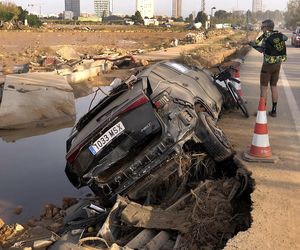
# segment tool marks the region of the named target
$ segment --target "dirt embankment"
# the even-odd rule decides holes
[[[12,73],[18,65],[29,65],[30,71],[50,70],[44,67],[44,62],[48,63],[56,60],[59,51],[63,48],[70,48],[76,51],[83,58],[89,58],[90,55],[105,55],[120,56],[136,54],[145,55],[149,52],[153,51],[153,58],[166,54],[168,59],[174,59],[173,51],[178,57],[182,54],[183,61],[189,64],[196,62],[206,67],[222,62],[226,58],[243,50],[241,43],[248,39],[245,32],[241,31],[223,30],[214,30],[207,32],[179,30],[149,29],[123,26],[115,28],[87,30],[65,29],[51,29],[40,31],[35,30],[15,31],[0,31],[0,37],[1,41],[0,50],[0,71]],[[91,86],[106,85],[110,83],[116,77],[124,79],[130,76],[133,73],[127,69],[107,72],[96,79],[92,79],[84,84],[73,86],[76,92],[81,92],[77,96],[87,95],[83,93],[90,93]],[[191,51],[183,45],[189,44],[189,48],[198,48]],[[240,58],[247,52],[245,51],[236,56]],[[180,46],[174,45],[175,37]],[[254,36],[251,33],[249,37]],[[186,49],[186,52],[181,52]]]
[[[50,30],[42,32],[36,31],[0,31],[0,38],[1,42],[0,49],[0,64],[5,65],[10,65],[26,63],[36,59],[35,58],[42,55],[47,56],[55,55],[56,50],[65,45],[72,47],[80,53],[87,54],[102,54],[106,49],[114,50],[119,53],[125,53],[128,51],[139,49],[152,48],[166,44],[175,37],[179,39],[183,38],[187,32],[174,32],[158,31],[156,32],[144,30],[112,31],[86,31],[68,30],[64,31],[58,30],[54,32]]]
[[[180,31],[164,30],[160,29],[156,30],[150,29],[134,29],[130,27],[128,30],[122,29],[94,30],[90,31],[83,30],[52,30],[38,31],[34,30],[24,31],[0,31],[0,38],[1,42],[0,49],[0,64],[4,67],[38,61],[39,57],[44,56],[54,56],[59,49],[63,46],[68,46],[73,48],[79,53],[92,55],[105,53],[109,50],[119,54],[125,54],[132,53],[136,50],[154,50],[163,49],[170,46],[171,42],[174,38],[178,39],[180,44],[189,33],[200,33],[197,31],[188,31],[184,30]],[[245,39],[245,33],[240,31],[234,32],[230,30],[221,30],[217,31],[212,31],[207,33],[207,38],[200,43],[214,43],[214,45],[203,45],[202,51],[198,51],[202,58],[210,58],[210,55],[224,47],[231,48],[236,47],[238,42]]]
[[[249,46],[245,46],[245,42],[251,40],[255,39],[256,34],[255,32],[247,34],[247,33],[240,31],[225,33],[221,31],[214,31],[203,44],[200,44],[198,48],[191,51],[182,53],[182,60],[186,63],[191,65],[196,64],[209,68],[217,64],[222,63],[231,59],[240,59],[244,60],[245,55],[249,52],[250,48]]]

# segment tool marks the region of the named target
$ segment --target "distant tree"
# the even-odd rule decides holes
[[[177,20],[175,21],[179,22],[183,22],[184,20],[182,16],[179,17],[175,19]]]
[[[288,3],[287,7],[287,11],[284,16],[286,18],[284,18],[286,23],[286,27],[295,29],[298,26],[300,26],[300,0],[290,0]]]
[[[254,13],[253,12],[253,17],[260,21],[264,19],[264,13],[262,11],[258,11]]]
[[[193,23],[194,22],[194,18],[193,14],[190,14],[187,19],[187,20],[189,23]]]
[[[31,14],[27,16],[28,25],[32,27],[39,27],[43,24],[42,23],[38,16],[36,15]]]
[[[282,11],[276,10],[272,13],[274,13],[274,18],[275,22],[283,22],[284,18],[284,12]]]
[[[18,6],[19,12],[18,19],[17,17],[18,21],[20,21],[24,23],[26,18],[27,18],[28,14],[28,11],[24,10],[23,9],[22,7]]]
[[[0,19],[1,21],[5,21],[5,22],[13,20],[14,14],[10,12],[1,12],[0,10]]]
[[[136,10],[135,15],[132,16],[132,20],[136,23],[140,23],[140,24],[144,23],[144,21],[143,17],[142,17],[140,12],[138,10],[137,12]]]
[[[45,19],[54,20],[59,20],[60,19],[59,15],[57,16],[47,16],[49,17]]]
[[[107,13],[105,9],[102,14],[102,18],[103,20],[106,16],[107,18]]]
[[[163,16],[156,16],[157,21],[163,21],[164,20]]]
[[[284,21],[284,13],[281,11],[277,10],[273,11],[268,10],[264,12],[260,11],[259,11],[252,13],[252,21],[253,23],[260,22],[263,20],[267,19],[271,19],[276,23],[274,24],[281,23]]]
[[[246,13],[246,17],[247,15],[250,19],[253,18],[253,11],[252,13],[249,9]]]
[[[202,23],[202,27],[205,27],[205,24],[208,19],[208,16],[202,11],[198,12],[198,13],[195,19],[195,23],[199,23],[200,22]]]
[[[253,23],[253,18],[254,20],[253,14],[249,9],[246,13],[246,26],[247,30],[250,29],[251,29],[251,28],[250,24]]]
[[[218,10],[217,12],[216,10],[214,17],[219,20],[222,21],[224,21],[228,19],[231,15],[231,13],[226,12],[228,11],[222,10]]]
[[[14,4],[9,2],[6,3],[5,1],[4,3],[0,2],[0,20],[3,21],[13,21],[18,19],[20,9]]]

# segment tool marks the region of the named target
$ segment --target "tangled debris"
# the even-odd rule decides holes
[[[181,166],[184,185],[172,185],[163,194],[169,194],[159,199],[150,199],[148,194],[148,199],[141,203],[138,199],[134,201],[127,196],[119,196],[112,208],[104,208],[96,197],[88,197],[81,200],[66,198],[61,209],[48,203],[39,220],[33,220],[23,227],[19,225],[7,226],[0,219],[1,231],[0,246],[7,248],[14,246],[30,247],[37,250],[42,246],[57,249],[58,246],[62,247],[73,246],[77,249],[83,249],[87,247],[95,247],[99,249],[222,249],[228,240],[241,231],[247,230],[251,224],[251,204],[250,195],[253,190],[254,183],[250,174],[238,159],[234,159],[215,167],[215,171],[205,172],[205,168],[199,168],[195,176],[196,163],[192,161],[183,161]],[[167,178],[170,184],[179,172],[175,171],[173,176],[171,175],[157,183],[158,187],[153,192],[152,196],[167,183]],[[170,195],[178,198],[170,204],[169,200]],[[145,188],[152,185],[138,185],[141,190]],[[206,164],[215,164],[207,159]],[[170,164],[178,169],[178,164]],[[75,243],[70,243],[70,236]],[[173,189],[177,186],[177,190]]]
[[[231,193],[237,184],[237,180],[234,178],[227,179],[229,180],[209,181],[202,184],[196,192],[192,191],[194,202],[190,218],[192,226],[190,227],[188,232],[182,238],[182,243],[180,249],[221,249],[227,244],[225,243],[240,231],[245,231],[250,227],[251,221],[249,210],[249,201],[246,207],[240,207],[236,205],[243,203],[243,199],[236,199],[230,200]]]
[[[206,32],[202,31],[204,32],[192,33],[188,33],[183,40],[184,43],[191,44],[197,44],[202,42],[207,38],[206,33]]]
[[[142,53],[141,50],[131,52],[127,51],[122,51],[114,49],[107,49],[93,55],[79,53],[71,47],[62,46],[64,47],[58,47],[55,53],[46,49],[36,48],[30,48],[26,49],[19,58],[25,58],[20,61],[27,61],[26,63],[22,63],[11,65],[0,65],[0,72],[5,75],[12,74],[19,74],[31,72],[50,72],[55,71],[59,74],[66,76],[84,71],[83,75],[88,75],[82,79],[78,79],[82,82],[113,69],[130,68],[145,64],[145,62],[140,62],[135,60],[132,55],[138,53]],[[71,79],[70,84],[79,82],[78,80],[72,81]],[[89,69],[92,72],[88,72]]]

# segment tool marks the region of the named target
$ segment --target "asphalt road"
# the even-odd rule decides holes
[[[294,121],[297,134],[300,143],[300,86],[299,82],[300,76],[300,48],[296,48],[291,46],[291,32],[284,32],[289,38],[287,43],[288,49],[288,58],[287,62],[283,64],[281,75],[281,79],[284,87],[284,91],[286,95],[290,111]],[[299,155],[300,157],[300,150]]]
[[[257,163],[249,163],[245,162],[246,167],[251,171],[256,183],[255,189],[251,196],[253,203],[253,209],[252,213],[253,221],[251,227],[248,231],[240,233],[230,241],[225,249],[300,249],[300,240],[298,234],[300,219],[300,116],[299,107],[300,109],[300,86],[299,82],[300,76],[300,48],[292,48],[288,40],[288,61],[283,64],[278,84],[279,96],[277,118],[267,117],[268,122],[269,138],[273,154],[279,157],[279,161],[275,164]],[[224,115],[220,122],[221,126],[230,139],[239,156],[251,146],[256,117],[254,114],[257,111],[259,99],[259,82],[260,70],[262,62],[262,55],[254,50],[251,50],[242,66],[241,75],[241,80],[243,84],[243,89],[249,110],[252,115],[249,119],[243,118],[242,113],[238,111]],[[267,110],[271,110],[271,94],[269,93],[267,105]]]

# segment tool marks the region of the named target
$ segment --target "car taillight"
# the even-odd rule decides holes
[[[75,160],[79,154],[80,152],[81,146],[79,147],[74,151],[69,154],[69,153],[66,155],[66,159],[68,163],[72,164]]]
[[[129,112],[129,111],[134,109],[144,104],[149,102],[149,99],[145,96],[144,96],[140,97],[140,98],[136,100],[128,106],[123,110],[120,112],[123,113]]]

